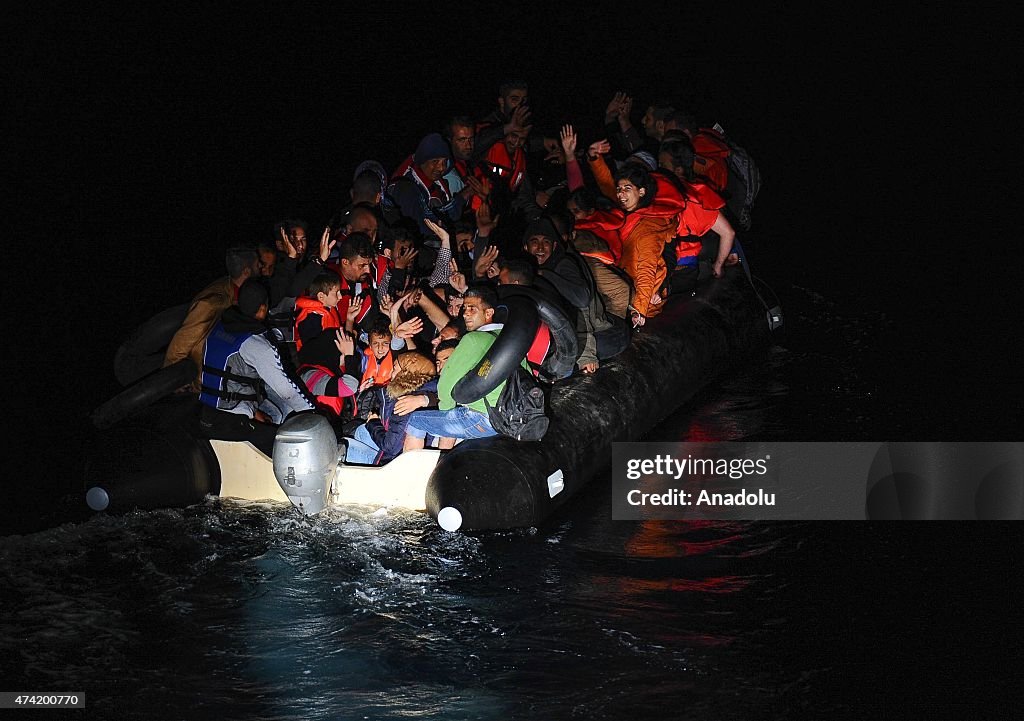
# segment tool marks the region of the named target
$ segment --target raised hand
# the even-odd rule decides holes
[[[361,310],[361,303],[358,298],[349,298],[349,305],[346,314],[346,328],[350,328],[354,326],[356,320]]]
[[[490,185],[488,181],[483,182],[474,175],[470,174],[465,180],[466,186],[471,192],[473,194],[485,199],[490,191]]]
[[[417,305],[422,295],[422,290],[416,288],[405,296],[402,300],[401,308],[408,310]]]
[[[394,335],[399,338],[406,339],[413,337],[423,330],[423,320],[418,317],[414,317],[400,324],[395,328]]]
[[[294,245],[293,245],[283,226],[280,230],[281,240],[279,245],[280,249],[286,253],[288,257],[293,259],[297,257],[297,251]]]
[[[589,158],[595,159],[601,155],[609,153],[611,149],[610,142],[606,139],[602,139],[590,145],[587,152]]]
[[[522,132],[528,132],[532,126],[529,121],[531,114],[528,106],[521,104],[514,109],[510,119],[511,130],[516,130]]]
[[[490,207],[485,201],[476,211],[476,220],[478,232],[481,237],[488,237],[497,225],[500,218],[500,214],[492,217],[492,212]]]
[[[562,129],[560,134],[562,149],[564,151],[566,162],[570,162],[575,159],[575,153],[577,145],[577,136],[572,125],[566,124]]]
[[[321,238],[319,246],[319,256],[322,262],[326,262],[330,255],[331,251],[337,242],[330,239],[330,229],[328,226],[324,231]]]
[[[618,121],[621,129],[624,133],[632,126],[630,118],[630,114],[633,100],[631,96],[625,96],[625,97],[620,106],[620,111],[618,117]]]
[[[428,218],[424,218],[424,222],[431,231],[439,238],[443,246],[448,245],[450,238],[449,233],[441,226]],[[396,262],[396,268],[397,266],[397,260]]]
[[[448,282],[454,288],[460,293],[465,293],[468,288],[468,285],[464,274],[459,271],[456,261],[453,258],[450,262],[451,273]]]
[[[344,356],[348,356],[354,354],[354,341],[352,337],[340,329],[339,328],[336,332],[335,344],[342,356],[342,364]]]
[[[497,246],[491,245],[486,248],[475,260],[474,265],[474,276],[478,278],[487,276],[488,271],[498,258],[499,252]]]
[[[622,104],[626,97],[625,93],[620,91],[615,93],[608,105],[605,112],[605,122],[606,124],[620,115]]]
[[[404,269],[408,268],[412,261],[419,252],[411,246],[404,246],[394,259],[395,267],[397,269]]]

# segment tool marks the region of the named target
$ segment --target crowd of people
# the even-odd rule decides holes
[[[616,93],[604,111],[604,135],[584,147],[571,124],[548,136],[533,130],[527,83],[515,81],[501,85],[496,109],[480,120],[455,115],[441,133],[428,133],[392,173],[372,159],[355,167],[349,202],[318,235],[302,220],[281,220],[256,247],[231,247],[226,254],[227,275],[199,292],[166,352],[165,367],[190,357],[200,370],[187,391],[200,394],[202,431],[210,438],[248,440],[270,454],[277,425],[294,412],[321,412],[347,441],[347,461],[376,465],[429,443],[448,449],[461,439],[496,435],[490,415],[504,390],[504,381],[478,400],[457,404],[452,389],[485,358],[504,328],[499,299],[502,285],[530,286],[557,307],[576,328],[578,350],[574,372],[591,374],[628,346],[635,332],[661,311],[670,296],[692,294],[698,284],[722,276],[724,266],[736,263],[734,225],[749,219],[742,179],[729,169],[730,144],[719,131],[699,126],[691,114],[668,103],[652,102],[635,126],[630,95]],[[546,324],[541,322],[520,366],[544,382],[557,382],[544,365],[556,342]]]

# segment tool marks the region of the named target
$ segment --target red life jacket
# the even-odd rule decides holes
[[[483,169],[491,172],[504,180],[512,192],[517,191],[522,183],[526,173],[526,158],[522,147],[516,149],[514,157],[510,156],[504,142],[498,141],[488,150],[482,163]]]
[[[683,181],[686,195],[686,206],[680,217],[675,253],[677,264],[694,264],[696,256],[700,253],[701,245],[699,238],[709,231],[718,217],[719,211],[725,204],[723,199],[710,185],[700,182],[692,182]],[[680,263],[684,258],[689,260]]]
[[[394,267],[393,260],[382,254],[376,256],[370,267],[373,280],[375,286],[379,286],[386,272]]]
[[[550,348],[551,342],[551,337],[550,330],[546,323],[541,322],[534,339],[526,355],[526,359],[531,368],[534,375],[539,377],[539,370]]]
[[[693,169],[696,174],[706,179],[716,191],[720,193],[724,192],[728,183],[728,158],[731,152],[729,147],[718,133],[712,129],[702,128],[691,137],[695,155]]]
[[[324,332],[342,327],[341,319],[337,308],[327,308],[318,299],[303,296],[296,299],[296,309],[299,311],[294,324],[294,337],[297,351],[302,349],[302,340],[299,330],[299,326],[308,316],[312,314],[321,316],[321,325]]]
[[[588,251],[586,252],[580,251],[580,255],[587,257],[593,258],[606,265],[614,265],[617,259],[613,257],[610,251]]]
[[[393,353],[389,351],[382,361],[378,361],[370,348],[366,348],[363,353],[366,358],[366,366],[362,375],[361,382],[365,382],[368,378],[373,378],[373,385],[378,386],[385,386],[390,382],[393,368]]]
[[[622,251],[622,242],[619,230],[623,223],[624,217],[622,211],[617,209],[605,210],[596,209],[589,217],[575,222],[575,229],[588,231],[605,241],[615,261],[621,257]]]
[[[342,297],[336,309],[339,319],[345,318],[355,291],[342,274],[338,264],[329,263],[324,266],[337,274],[340,279],[340,293]],[[371,286],[371,292],[367,294],[362,298],[360,311],[356,317],[356,324],[361,323],[368,313],[373,304],[373,287]],[[373,273],[373,266],[371,263],[371,277]]]

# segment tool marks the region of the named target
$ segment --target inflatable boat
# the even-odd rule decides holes
[[[736,266],[723,277],[703,284],[692,297],[669,299],[663,312],[636,333],[630,346],[591,375],[578,374],[553,384],[548,401],[549,428],[542,441],[526,442],[500,437],[462,441],[451,451],[426,450],[403,454],[382,468],[345,464],[343,444],[339,447],[327,420],[312,413],[294,417],[280,427],[272,459],[247,443],[205,440],[194,433],[195,401],[164,401],[105,430],[86,468],[87,503],[95,510],[181,506],[201,501],[208,494],[248,499],[288,500],[307,514],[339,502],[424,509],[446,530],[482,530],[537,526],[580,491],[593,477],[610,466],[612,443],[638,440],[728,370],[769,345],[773,332],[783,324],[780,306],[766,302],[766,289]]]

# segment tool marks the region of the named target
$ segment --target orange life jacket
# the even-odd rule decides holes
[[[303,296],[296,299],[296,309],[299,311],[294,324],[294,337],[297,351],[302,349],[302,339],[299,332],[299,326],[310,314],[321,315],[321,323],[323,331],[333,330],[342,327],[340,315],[337,308],[327,308],[318,299]]]
[[[365,382],[368,378],[373,378],[373,385],[378,386],[385,386],[390,382],[393,368],[393,353],[389,351],[385,356],[383,360],[378,361],[370,348],[366,348],[363,353],[366,358],[366,366],[362,375],[361,382]]]

